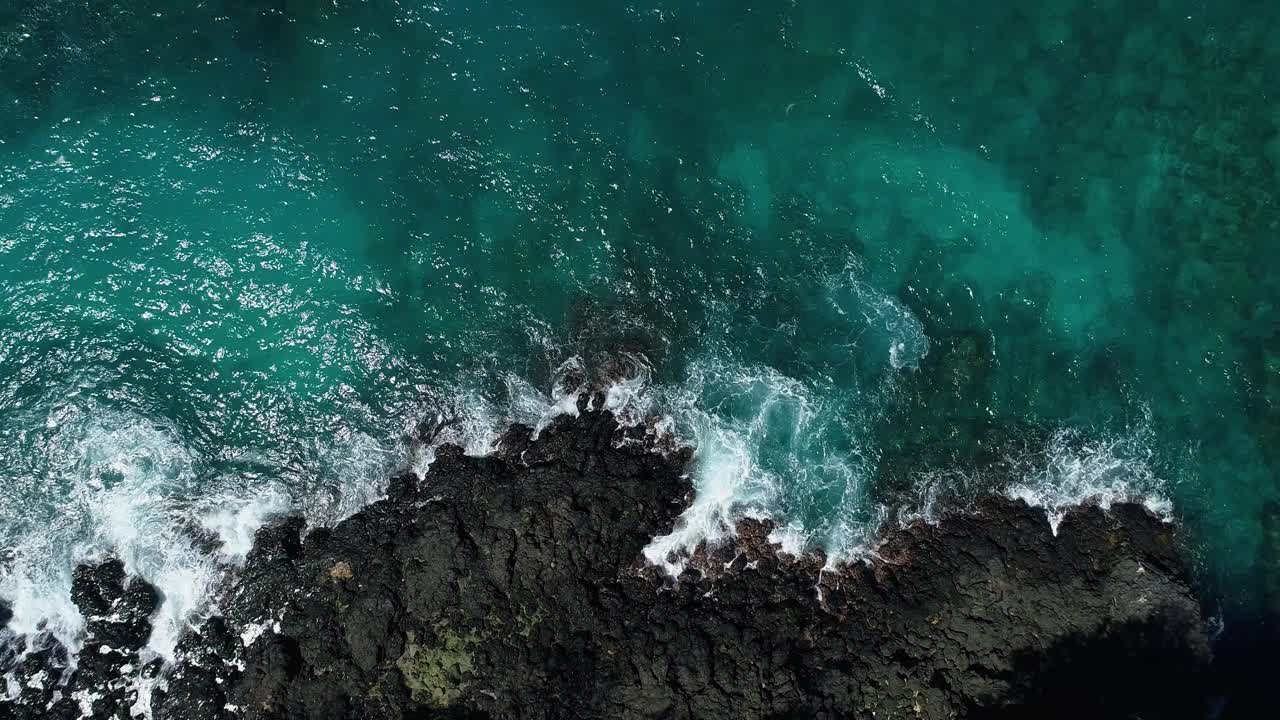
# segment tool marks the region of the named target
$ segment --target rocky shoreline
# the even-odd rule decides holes
[[[388,497],[335,526],[304,534],[302,520],[287,517],[259,530],[253,550],[220,603],[223,612],[180,641],[177,666],[142,665],[139,657],[159,595],[115,561],[79,568],[73,598],[89,623],[77,667],[69,669],[66,650],[44,637],[22,655],[11,646],[0,662],[20,691],[14,701],[0,701],[0,718],[126,718],[145,709],[158,719],[305,718],[785,718],[1206,717],[1210,656],[1201,610],[1171,527],[1137,505],[1079,509],[1064,518],[1055,537],[1043,512],[994,496],[961,514],[888,532],[875,560],[827,570],[822,556],[788,557],[768,542],[769,523],[743,520],[734,543],[698,550],[674,580],[643,561],[641,551],[654,536],[670,530],[691,498],[686,451],[655,452],[643,428],[621,428],[607,411],[590,411],[583,397],[578,418],[562,417],[533,441],[529,428],[512,427],[492,457],[467,457],[457,447],[442,446],[425,482],[408,473],[393,479]]]

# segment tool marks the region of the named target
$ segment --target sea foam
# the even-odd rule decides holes
[[[797,554],[816,545],[843,547],[857,544],[863,532],[857,521],[864,516],[866,483],[871,469],[856,429],[861,419],[843,417],[829,387],[814,387],[765,366],[740,364],[715,355],[692,364],[683,383],[652,388],[650,400],[637,400],[637,388],[627,388],[628,407],[658,407],[664,418],[658,424],[679,442],[694,448],[691,472],[695,496],[671,533],[655,538],[643,552],[650,561],[676,575],[683,569],[687,556],[701,543],[718,544],[733,536],[737,521],[747,516],[777,521],[779,537],[785,537],[788,550]]]
[[[174,428],[138,415],[87,407],[43,424],[51,472],[58,479],[43,490],[70,498],[17,498],[59,508],[47,523],[36,523],[14,538],[0,573],[0,594],[11,602],[14,613],[8,632],[29,635],[49,633],[75,653],[81,641],[83,620],[70,600],[71,572],[77,562],[115,554],[164,593],[146,655],[172,661],[177,641],[187,625],[216,610],[210,605],[224,571],[243,562],[257,529],[273,516],[300,508],[312,523],[333,523],[381,497],[391,470],[408,465],[427,476],[435,448],[446,442],[461,444],[472,456],[490,454],[511,422],[522,423],[538,434],[559,416],[578,414],[578,398],[591,387],[592,369],[576,355],[557,366],[549,392],[516,375],[506,375],[498,398],[459,389],[454,396],[455,417],[438,416],[439,433],[423,446],[354,433],[331,438],[321,460],[345,480],[336,496],[297,500],[279,481],[262,477],[215,483],[212,493],[198,459]],[[869,497],[878,456],[862,444],[876,413],[850,415],[859,402],[828,381],[796,379],[767,366],[737,362],[728,353],[709,353],[689,364],[679,382],[658,382],[645,356],[631,353],[611,363],[626,370],[603,385],[603,406],[627,426],[648,422],[653,430],[695,450],[690,470],[695,496],[670,533],[654,538],[643,552],[648,561],[677,576],[698,544],[727,542],[742,517],[769,519],[776,524],[770,539],[793,556],[822,547],[831,565],[873,554],[877,536],[892,512]],[[1005,492],[1047,510],[1054,530],[1069,508],[1089,502],[1106,507],[1119,500],[1142,499],[1154,512],[1169,513],[1160,480],[1151,468],[1149,419],[1126,434],[1102,441],[1068,429],[1053,434],[1044,450],[1021,459],[1025,471]],[[884,361],[889,375],[902,369],[893,348],[911,348],[917,361],[927,350],[927,341],[895,304],[881,302],[865,320],[880,328],[906,333],[886,339]],[[921,477],[919,508],[897,508],[897,518],[935,519],[942,486]],[[211,555],[194,539],[193,528],[217,539],[219,548]]]
[[[38,518],[18,529],[9,539],[8,561],[0,567],[0,595],[11,603],[14,614],[8,629],[30,638],[46,632],[70,650],[73,661],[82,641],[84,620],[70,598],[74,566],[115,555],[124,562],[127,573],[148,579],[163,595],[144,656],[172,660],[177,641],[189,622],[207,609],[224,565],[242,562],[255,532],[271,515],[289,508],[289,498],[276,486],[243,495],[199,494],[199,462],[174,428],[133,413],[108,410],[91,403],[79,408],[59,408],[56,422],[44,422],[45,482],[23,487],[24,493],[5,501],[20,503]],[[211,556],[196,542],[201,529],[221,543],[219,552]]]
[[[1171,518],[1173,509],[1166,483],[1154,470],[1153,453],[1154,436],[1149,409],[1144,409],[1144,415],[1139,423],[1120,434],[1091,436],[1074,429],[1060,429],[1052,434],[1041,454],[1033,458],[1022,479],[1008,487],[1006,495],[1045,510],[1054,534],[1067,513],[1073,508],[1088,504],[1096,505],[1107,511],[1116,502],[1140,502],[1151,512],[1165,519]]]

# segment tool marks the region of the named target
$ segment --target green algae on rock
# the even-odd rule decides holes
[[[466,688],[466,676],[474,671],[473,655],[469,649],[483,640],[483,636],[474,631],[459,633],[451,630],[447,621],[442,620],[436,623],[431,633],[434,637],[425,640],[424,644],[418,644],[416,633],[408,631],[404,652],[396,662],[414,701],[439,707],[447,707],[459,697]]]

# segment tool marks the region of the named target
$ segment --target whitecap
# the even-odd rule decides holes
[[[7,499],[40,515],[43,521],[28,523],[12,541],[12,560],[0,573],[0,593],[11,602],[15,616],[10,625],[16,633],[49,632],[75,655],[82,640],[84,620],[70,599],[72,570],[77,564],[115,554],[124,562],[127,573],[145,578],[159,589],[164,599],[154,619],[149,649],[154,654],[170,660],[185,619],[203,603],[218,573],[214,563],[193,547],[178,508],[195,478],[195,459],[172,428],[134,414],[108,410],[91,403],[83,406],[64,406],[48,414],[59,422],[42,423],[46,481],[24,487],[25,493]]]
[[[1055,536],[1062,518],[1072,509],[1089,503],[1106,510],[1118,502],[1140,502],[1157,516],[1168,519],[1173,511],[1166,485],[1153,468],[1153,432],[1148,408],[1141,423],[1122,434],[1091,438],[1074,429],[1060,429],[1052,434],[1043,452],[1021,479],[1006,490],[1008,496],[1045,510]]]
[[[676,575],[684,567],[685,559],[701,542],[715,545],[734,535],[738,519],[748,516],[778,521],[795,555],[818,545],[839,551],[860,543],[862,519],[866,516],[865,484],[872,467],[860,446],[860,420],[839,411],[841,399],[831,385],[812,386],[765,366],[738,364],[724,358],[713,357],[693,364],[685,383],[653,389],[653,403],[666,413],[665,425],[681,443],[694,447],[692,470],[695,497],[670,533],[655,538],[644,550],[646,559]]]
[[[292,500],[283,489],[274,484],[253,493],[247,497],[220,495],[202,501],[201,505],[209,509],[200,513],[199,524],[206,530],[214,534],[220,542],[219,554],[222,560],[234,565],[241,565],[252,547],[256,532],[271,518],[288,512],[292,505]]]

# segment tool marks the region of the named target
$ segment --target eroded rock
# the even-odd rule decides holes
[[[133,672],[156,679],[150,705],[160,720],[483,718],[762,718],[1203,717],[1208,646],[1173,528],[1134,504],[1068,513],[1054,535],[1044,514],[1019,502],[991,497],[934,525],[919,523],[887,532],[874,560],[831,568],[820,552],[791,558],[769,542],[771,523],[745,519],[731,543],[694,550],[677,579],[643,561],[642,549],[656,536],[670,531],[692,498],[687,451],[655,447],[646,426],[624,428],[582,399],[578,418],[562,417],[533,441],[528,428],[512,428],[491,457],[469,457],[456,447],[442,446],[426,479],[402,474],[392,481],[389,496],[333,527],[307,530],[296,517],[260,529],[253,550],[218,604],[225,612],[181,638],[177,665],[161,676],[157,663]],[[145,639],[158,596],[114,561],[78,570],[73,596],[89,621],[86,648],[74,673],[57,641],[26,654],[14,677],[25,686],[17,703],[0,704],[0,717],[77,717],[83,701],[95,718],[126,717],[133,699],[122,679]]]
[[[694,552],[683,575],[673,580],[642,561],[641,551],[654,535],[669,531],[691,496],[682,455],[666,458],[619,426],[607,412],[586,411],[579,418],[562,418],[531,442],[526,431],[509,433],[495,457],[476,458],[442,447],[426,480],[400,479],[389,497],[334,527],[303,536],[296,520],[263,529],[228,612],[240,621],[273,624],[248,647],[243,675],[227,667],[228,689],[203,705],[220,708],[229,701],[244,718],[546,717],[585,718],[980,717],[1035,710],[1040,716],[1199,717],[1208,650],[1172,527],[1135,505],[1070,513],[1054,536],[1043,513],[1011,500],[989,499],[970,512],[888,533],[877,561],[831,569],[820,554],[791,559],[767,541],[771,525],[747,520],[733,543]]]

